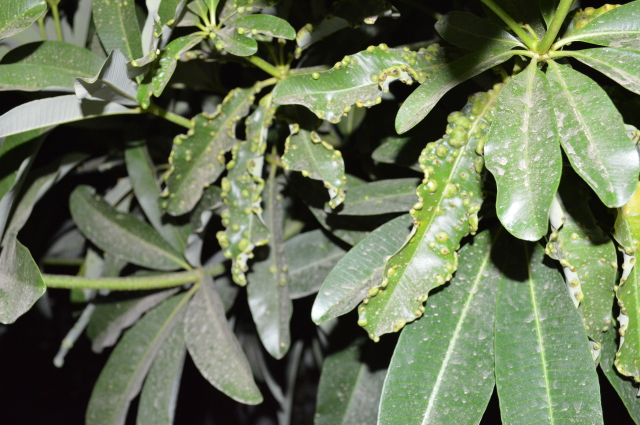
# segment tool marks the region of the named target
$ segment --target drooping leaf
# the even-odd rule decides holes
[[[0,4],[0,39],[10,37],[26,29],[45,14],[48,6],[44,0],[21,0],[19,1],[5,1]]]
[[[371,287],[382,279],[385,258],[397,252],[402,246],[405,241],[410,222],[410,216],[405,214],[379,227],[356,245],[337,263],[323,281],[315,300],[311,313],[311,318],[315,323],[320,324],[347,313],[357,306],[367,295]]]
[[[0,138],[32,130],[41,129],[51,126],[102,116],[118,114],[133,114],[141,112],[136,109],[131,109],[117,103],[100,101],[80,100],[74,95],[66,95],[56,97],[40,99],[21,104],[0,116]]]
[[[69,203],[71,214],[76,224],[83,234],[97,246],[110,254],[134,264],[159,270],[173,270],[179,268],[190,268],[181,255],[159,235],[150,225],[127,213],[117,211],[99,196],[88,186],[79,186],[72,192]]]
[[[245,35],[241,34],[234,28],[226,27],[221,30],[216,32],[217,37],[215,46],[219,50],[225,50],[232,55],[244,57],[254,55],[258,50],[257,41]]]
[[[361,359],[366,347],[362,340],[358,340],[343,350],[327,357],[324,361],[318,389],[318,397],[314,421],[314,425],[340,425],[363,424],[374,424],[377,418],[380,396],[386,373],[386,368],[374,370],[365,362]]]
[[[547,75],[553,91],[553,101],[556,114],[561,144],[574,169],[589,185],[596,193],[603,203],[609,207],[619,207],[628,201],[634,192],[640,166],[638,155],[633,142],[629,139],[621,116],[603,89],[595,82],[586,76],[566,66],[550,61]]]
[[[410,178],[398,178],[400,179],[379,180],[348,189],[343,206],[338,213],[346,215],[373,215],[396,212],[403,212],[408,211],[415,202],[415,189],[417,184],[416,179]]]
[[[538,245],[504,237],[496,242],[497,251],[494,257],[502,260],[503,272],[499,285],[495,324],[495,373],[502,420],[510,424],[529,424],[534,416],[538,422],[551,423],[578,423],[603,424],[597,374],[593,362],[588,341],[579,316],[567,291],[561,276],[555,267],[545,264],[543,249]]]
[[[224,170],[224,154],[231,149],[235,141],[235,125],[248,111],[254,95],[254,89],[235,89],[230,92],[214,114],[210,115],[203,113],[193,118],[191,130],[185,135],[176,136],[169,160],[171,165],[170,171],[166,177],[167,187],[164,195],[168,197],[166,207],[168,213],[172,215],[180,215],[190,211],[201,197],[203,188],[217,180],[220,175]]]
[[[442,66],[434,71],[405,101],[398,112],[395,122],[396,131],[401,134],[409,130],[422,121],[444,95],[450,90],[461,83],[493,67],[510,59],[516,52],[503,49],[495,49],[474,52]]]
[[[472,243],[460,250],[460,256],[466,267],[460,269],[446,289],[430,297],[423,317],[403,330],[394,352],[384,386],[378,423],[392,425],[417,425],[435,423],[479,424],[495,386],[494,374],[493,331],[497,291],[496,282],[501,278],[501,270],[491,261],[491,237],[488,231],[475,236]]]
[[[321,140],[321,136],[317,133],[301,129],[296,125],[291,125],[291,135],[286,139],[285,152],[282,159],[285,170],[291,170],[300,171],[303,176],[322,181],[329,192],[329,207],[334,208],[341,204],[345,198],[344,186],[346,185],[346,179],[342,154],[326,141]]]
[[[581,50],[572,52],[572,57],[588,65],[606,75],[618,83],[625,88],[637,94],[640,94],[640,52],[633,50],[606,47],[604,48],[598,48]]]
[[[470,13],[457,11],[452,11],[445,15],[436,22],[435,28],[443,39],[456,46],[464,49],[473,50],[494,49],[520,47],[525,47],[522,43],[509,33],[497,25],[485,19],[480,18]]]
[[[448,118],[449,123],[444,137],[440,141],[428,143],[418,159],[424,172],[424,178],[416,190],[418,200],[410,211],[415,224],[403,247],[386,261],[381,281],[371,287],[359,310],[359,322],[374,340],[384,333],[397,332],[406,324],[420,317],[424,311],[424,305],[430,290],[447,282],[458,267],[457,249],[462,238],[470,233],[475,234],[478,224],[478,212],[483,201],[481,180],[482,160],[477,153],[479,145],[488,132],[492,118],[492,110],[499,92],[500,86],[486,93],[481,93],[471,96],[462,111],[450,114]]]
[[[154,359],[175,327],[181,326],[185,311],[185,306],[189,298],[184,293],[171,298],[147,314],[125,333],[123,337],[111,354],[98,379],[93,389],[85,417],[87,425],[121,425],[125,423],[126,415],[130,402],[138,393]]]
[[[82,100],[85,99],[89,100],[113,102],[128,106],[138,106],[136,98],[137,92],[136,84],[128,77],[126,68],[127,60],[120,50],[116,49],[112,51],[97,75],[91,78],[77,78],[74,84],[77,97]]]
[[[263,34],[271,37],[280,38],[291,40],[295,39],[296,35],[295,29],[285,20],[272,15],[260,14],[255,14],[242,17],[231,22],[227,27],[234,28],[240,34],[246,33],[246,32]]]
[[[346,56],[331,69],[325,72],[290,76],[276,86],[273,95],[274,102],[280,104],[298,104],[306,106],[320,118],[336,123],[351,110],[352,106],[363,107],[370,107],[380,103],[384,92],[388,91],[390,83],[397,80],[410,84],[423,81],[432,73],[442,66],[445,60],[444,54],[437,44],[416,52],[402,49],[392,49],[384,45],[370,47],[366,50],[350,56]]]
[[[47,41],[43,42],[31,43],[16,48],[4,57],[0,66],[0,90],[18,90],[27,91],[48,90],[73,91],[74,85],[74,78],[89,78],[95,75],[99,70],[103,61],[100,57],[88,50],[71,44],[55,41]]]
[[[298,299],[316,293],[320,287],[325,278],[345,254],[345,250],[333,240],[326,236],[322,230],[318,229],[312,231],[299,234],[286,241],[284,246],[288,264],[288,279],[289,295],[291,299]]]
[[[4,246],[0,254],[0,324],[10,324],[16,321],[20,316],[29,311],[35,302],[44,294],[46,287],[37,265],[28,249],[17,240],[16,234],[11,234],[4,238]]]
[[[140,28],[136,17],[135,2],[124,0],[94,0],[93,5],[93,19],[97,33],[103,46],[108,54],[115,49],[119,49],[129,61],[142,57],[143,53]]]
[[[548,230],[549,210],[560,180],[562,161],[553,107],[550,103],[552,93],[545,75],[538,68],[534,61],[528,68],[510,80],[500,94],[494,114],[494,122],[487,138],[484,150],[487,169],[492,172],[497,184],[496,210],[501,222],[509,232],[522,240],[539,240]]]
[[[185,319],[185,338],[188,350],[196,366],[203,376],[215,387],[236,401],[247,404],[257,404],[262,402],[262,396],[253,379],[250,366],[226,319],[222,303],[210,279],[205,278],[198,291],[193,297],[188,309]]]

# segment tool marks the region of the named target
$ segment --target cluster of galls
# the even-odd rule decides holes
[[[606,4],[598,8],[589,7],[582,9],[577,9],[573,17],[573,25],[576,30],[580,30],[594,19],[603,14],[620,6],[620,4]]]

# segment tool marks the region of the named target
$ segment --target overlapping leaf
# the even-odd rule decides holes
[[[236,56],[250,56],[256,53],[258,49],[258,45],[256,40],[240,33],[234,28],[227,27],[216,32],[217,37],[215,46],[219,50],[225,49],[229,53]]]
[[[232,148],[235,141],[235,125],[248,111],[254,95],[254,89],[235,89],[230,92],[214,114],[210,115],[203,113],[193,118],[192,127],[186,135],[180,135],[175,138],[173,148],[169,159],[171,167],[166,179],[167,187],[164,195],[168,197],[166,207],[168,213],[174,215],[181,215],[191,210],[200,198],[205,187],[215,181],[224,170],[224,154]]]
[[[627,89],[637,94],[640,94],[640,52],[633,50],[606,47],[604,48],[598,48],[581,50],[572,52],[572,57],[590,66],[611,78]]]
[[[343,206],[338,213],[346,215],[373,215],[408,211],[415,202],[415,195],[416,179],[410,178],[401,179],[380,180],[348,189]]]
[[[93,21],[95,25],[97,33],[103,46],[108,53],[115,49],[119,49],[129,61],[142,57],[143,53],[140,30],[136,14],[136,9],[135,2],[124,0],[94,0],[93,5]]]
[[[435,28],[443,39],[456,46],[464,49],[475,50],[503,48],[524,47],[522,43],[509,33],[497,25],[489,21],[467,12],[454,11],[445,15],[436,22]]]
[[[5,1],[0,4],[0,39],[10,37],[26,29],[45,14],[48,6],[44,0],[22,0],[20,1]]]
[[[432,289],[450,280],[458,265],[456,249],[464,236],[477,230],[478,218],[477,214],[482,203],[480,174],[483,166],[482,159],[476,152],[482,139],[487,135],[492,118],[492,111],[499,90],[492,90],[487,93],[480,93],[472,96],[462,112],[450,114],[447,134],[437,142],[427,144],[420,156],[420,164],[426,175],[417,189],[418,201],[410,211],[414,219],[414,227],[404,246],[386,262],[381,280],[378,285],[373,285],[359,310],[359,324],[365,328],[374,340],[384,333],[400,330],[406,324],[420,317],[424,311],[423,303]]]
[[[273,95],[275,104],[298,104],[306,106],[319,117],[336,123],[350,111],[353,105],[360,107],[370,107],[381,102],[383,93],[388,90],[389,84],[398,79],[408,84],[424,81],[428,76],[442,66],[445,60],[444,54],[437,44],[416,52],[402,49],[392,49],[384,45],[370,47],[366,50],[350,56],[346,56],[330,70],[324,72],[292,76],[287,78],[277,85]]]
[[[74,83],[76,95],[81,99],[114,102],[128,106],[138,106],[136,98],[137,88],[134,82],[128,78],[126,67],[127,59],[118,49],[112,51],[97,75],[94,77],[86,79],[82,78],[77,78]]]
[[[552,96],[546,77],[533,62],[522,72],[510,80],[501,92],[496,106],[494,122],[484,148],[486,165],[495,177],[498,189],[496,204],[497,213],[503,225],[516,237],[527,240],[539,240],[547,231],[550,207],[560,180],[562,161],[553,107],[550,103]]]
[[[421,143],[417,140],[406,137],[390,137],[383,140],[381,144],[376,148],[372,154],[372,159],[379,162],[393,164],[400,166],[407,167],[418,172],[422,172],[417,159],[423,147]]]
[[[286,21],[276,16],[264,14],[258,14],[254,15],[250,15],[239,18],[231,22],[228,27],[236,29],[239,34],[243,34],[249,32],[252,34],[262,34],[273,37],[293,40],[296,36],[295,29]]]
[[[394,352],[384,386],[378,423],[392,425],[415,425],[443,423],[478,424],[493,392],[495,381],[493,370],[493,330],[497,291],[496,283],[501,277],[501,271],[491,258],[491,235],[486,231],[474,237],[473,242],[460,250],[460,257],[466,266],[458,271],[447,288],[429,298],[424,317],[404,329]]]

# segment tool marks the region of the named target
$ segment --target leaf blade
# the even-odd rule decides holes
[[[627,89],[637,94],[640,94],[640,52],[631,50],[606,47],[604,48],[588,49],[572,52],[572,57],[588,65],[611,78]]]
[[[142,57],[143,53],[140,28],[136,17],[135,4],[136,3],[124,0],[94,0],[93,5],[93,19],[99,38],[108,54],[113,50],[119,49],[129,61]]]
[[[490,21],[480,18],[474,14],[458,11],[452,11],[443,16],[436,22],[435,27],[442,38],[455,46],[471,50],[477,50],[502,48],[525,47],[522,43],[509,33]]]
[[[21,1],[3,2],[0,8],[0,39],[10,37],[26,29],[46,13],[47,5],[44,0],[25,0]]]
[[[568,37],[562,40],[563,44],[576,40],[582,41],[595,44],[626,49],[640,50],[640,2],[633,1],[624,5],[617,7],[602,14],[579,30],[574,32]]]

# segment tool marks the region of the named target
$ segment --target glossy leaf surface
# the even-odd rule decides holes
[[[264,14],[256,14],[242,17],[237,19],[232,22],[228,26],[235,29],[239,34],[247,32],[253,33],[254,32],[277,38],[281,38],[291,40],[295,39],[296,35],[295,29],[286,21],[275,16]]]
[[[258,49],[257,41],[247,36],[238,33],[236,29],[227,27],[217,32],[217,40],[216,47],[219,49],[223,49],[232,55],[244,57],[246,56],[250,56],[256,53]]]
[[[637,94],[640,94],[640,52],[633,50],[606,47],[604,48],[598,48],[581,50],[571,53],[573,57],[599,71],[615,81],[625,88]]]
[[[129,61],[142,57],[143,54],[140,29],[136,15],[135,2],[124,0],[93,0],[93,19],[99,38],[107,53],[115,49],[119,49]]]
[[[20,0],[18,1],[5,1],[0,4],[0,39],[10,37],[26,29],[46,13],[47,5],[44,0]]]
[[[348,215],[373,215],[397,212],[404,212],[409,210],[415,202],[415,188],[417,184],[416,179],[410,178],[389,180],[379,180],[352,188],[347,191],[346,197],[342,207],[338,213]]]
[[[523,47],[522,43],[508,32],[492,22],[467,12],[453,11],[445,15],[436,22],[435,27],[442,38],[455,46],[470,50],[496,49],[503,48]]]

